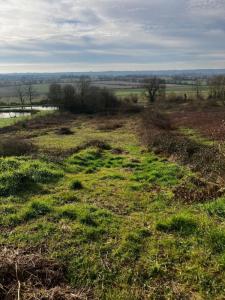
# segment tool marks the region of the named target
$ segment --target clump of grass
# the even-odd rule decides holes
[[[220,198],[222,199],[219,199],[210,203],[206,204],[205,207],[206,210],[210,216],[217,216],[221,218],[225,218],[225,200],[224,198]]]
[[[79,202],[79,200],[76,195],[75,195],[73,191],[66,191],[68,192],[63,192],[58,194],[54,196],[54,201],[58,204],[68,204],[75,203]]]
[[[221,253],[225,251],[225,234],[224,230],[215,228],[214,228],[212,229],[211,229],[208,235],[208,242],[211,248],[214,253]]]
[[[83,189],[83,184],[80,182],[82,181],[80,181],[76,179],[77,180],[73,180],[70,184],[70,189],[73,190],[79,190]]]
[[[58,216],[63,219],[75,220],[77,218],[77,214],[76,209],[73,205],[68,205],[64,206],[58,210]]]
[[[167,187],[173,186],[179,183],[179,182],[184,176],[184,169],[175,164],[165,161],[160,160],[153,155],[150,155],[144,159],[141,163],[135,162],[131,162],[124,166],[134,169],[134,174],[132,178],[135,181],[143,183],[148,183],[152,185],[157,185]]]
[[[67,161],[70,169],[75,172],[84,172],[88,174],[96,172],[100,169],[104,167],[107,168],[117,167],[121,166],[122,163],[124,158],[120,156],[114,156],[112,153],[94,148],[90,148],[81,151],[77,154],[72,155]]]
[[[145,228],[138,228],[140,229],[135,229],[131,232],[127,233],[124,237],[119,246],[114,253],[117,257],[118,255],[122,261],[130,261],[138,259],[140,252],[143,248],[143,244],[145,240],[145,238],[149,237],[151,234],[149,230]]]
[[[36,161],[14,158],[0,158],[0,196],[7,196],[14,195],[19,192],[29,189],[30,190],[36,185],[42,183],[48,183],[53,182],[57,180],[64,175],[61,170],[56,169],[54,165],[45,163],[37,160]]]
[[[43,201],[33,201],[29,206],[25,212],[23,214],[23,219],[27,221],[38,217],[43,216],[51,212],[52,210],[51,206],[45,202]]]
[[[9,225],[14,225],[19,224],[22,222],[29,221],[46,215],[53,211],[53,209],[51,205],[42,200],[39,201],[37,200],[32,202],[26,207],[25,207],[20,211],[16,214],[10,216],[8,220]]]
[[[189,235],[195,233],[198,229],[198,224],[196,220],[191,216],[186,214],[179,214],[181,215],[176,215],[169,219],[165,221],[157,223],[156,228],[157,230],[162,231],[168,233],[174,233],[172,232],[178,233],[182,235]]]

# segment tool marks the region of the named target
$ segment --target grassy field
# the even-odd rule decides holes
[[[138,139],[139,116],[120,116],[106,119],[102,117],[75,116],[67,122],[72,134],[63,136],[58,133],[59,125],[31,129],[27,128],[11,133],[2,133],[2,137],[9,138],[14,136],[27,138],[40,148],[37,156],[0,158],[0,243],[4,249],[25,251],[27,261],[35,253],[39,253],[50,262],[49,269],[54,270],[52,266],[56,262],[65,267],[65,273],[61,283],[66,282],[78,297],[73,299],[211,299],[223,299],[225,291],[225,223],[225,197],[212,201],[205,199],[203,205],[197,202],[189,204],[174,198],[176,189],[184,185],[192,187],[193,182],[200,176],[188,168],[147,151]],[[38,300],[60,284],[53,281],[48,285],[39,278],[42,288],[30,287],[28,282],[21,281],[21,299],[27,299],[31,289]],[[6,268],[0,274],[0,283],[7,287],[5,278],[10,275]],[[109,123],[118,125],[115,130],[107,129]],[[188,135],[195,135],[194,131],[181,129]],[[30,277],[31,284],[37,284],[34,277]]]
[[[104,85],[113,91],[114,91],[117,96],[122,98],[127,97],[131,95],[136,95],[141,99],[143,98],[144,88],[132,88],[128,86],[124,85],[118,86],[110,85],[110,81],[102,84],[101,81],[94,83],[104,88]],[[190,97],[195,96],[196,92],[195,88],[190,84],[183,84],[179,85],[173,84],[168,84],[166,90],[167,95],[174,94],[183,96],[186,93]],[[16,97],[16,91],[14,86],[7,87],[0,87],[0,102],[5,103],[15,103],[19,102],[18,97]],[[35,101],[37,102],[43,100],[47,96],[49,88],[49,84],[44,83],[42,84],[37,84],[33,85],[35,91],[37,95]],[[208,87],[205,85],[200,88],[202,96],[207,96],[208,92]]]
[[[178,96],[184,96],[184,94],[187,94],[188,97],[196,96],[196,91],[193,87],[192,85],[167,85],[166,91],[166,95],[168,96],[172,94],[176,94]],[[145,89],[139,88],[133,88],[135,89],[127,88],[121,88],[115,90],[115,94],[119,97],[124,98],[122,97],[127,97],[131,95],[135,95],[139,97],[140,99],[143,98],[144,90]],[[201,88],[201,94],[206,97],[208,94],[208,87],[206,86],[202,87]]]

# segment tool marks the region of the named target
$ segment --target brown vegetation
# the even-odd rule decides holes
[[[58,133],[56,134],[63,135],[72,135],[73,133],[70,128],[66,127],[63,127],[59,128],[56,132]]]
[[[1,128],[0,129],[0,134],[3,133],[8,133],[18,131],[24,129],[29,130],[42,129],[46,129],[53,128],[59,126],[63,124],[67,124],[71,122],[71,120],[74,120],[74,115],[73,115],[69,113],[53,113],[51,114],[38,116],[27,120],[25,121],[20,121],[13,125]]]
[[[0,299],[11,300],[19,299],[22,300],[46,299],[53,300],[75,300],[88,299],[87,293],[83,290],[78,291],[70,288],[65,280],[65,267],[52,259],[45,258],[39,253],[34,254],[24,250],[18,250],[2,248],[0,253]]]
[[[188,111],[172,113],[170,117],[173,122],[174,126],[179,127],[186,127],[195,129],[199,131],[200,133],[209,138],[213,138],[215,140],[224,140],[225,136],[225,110],[222,108],[218,109],[214,109],[199,111]]]
[[[225,177],[225,159],[224,154],[220,152],[219,147],[213,145],[209,145],[203,144],[187,137],[176,131],[171,131],[169,120],[167,126],[161,126],[160,121],[158,124],[158,117],[155,122],[155,118],[146,118],[144,115],[142,122],[141,130],[140,132],[143,143],[147,146],[150,151],[154,150],[153,151],[158,154],[162,154],[176,159],[185,164],[190,166],[192,170],[200,172],[204,176],[214,181]]]
[[[17,137],[12,137],[8,138],[5,138],[1,139],[0,144],[0,156],[21,156],[34,153],[37,151],[37,146],[36,146],[32,143],[29,141],[21,139]]]
[[[111,131],[116,130],[122,127],[123,127],[123,123],[118,121],[109,120],[107,123],[107,121],[103,123],[98,125],[97,128],[98,130],[105,131]]]
[[[178,186],[173,189],[174,198],[177,200],[190,204],[196,202],[206,202],[210,200],[216,199],[224,194],[224,189],[221,188],[219,184],[212,183],[202,179],[193,178],[191,182],[185,182]]]

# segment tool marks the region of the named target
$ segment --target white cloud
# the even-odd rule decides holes
[[[51,63],[67,66],[68,60],[76,66],[88,65],[103,66],[107,69],[113,66],[120,66],[124,68],[130,57],[130,63],[135,68],[138,64],[141,68],[153,66],[170,65],[174,66],[183,64],[184,67],[191,64],[197,66],[205,63],[205,67],[218,63],[222,56],[211,56],[206,54],[221,52],[225,46],[225,21],[223,17],[225,12],[225,0],[110,0],[6,0],[0,2],[0,65],[7,65],[30,66],[33,60],[35,64],[47,65],[49,58]],[[205,61],[196,62],[195,57],[189,54],[194,50],[202,55]]]

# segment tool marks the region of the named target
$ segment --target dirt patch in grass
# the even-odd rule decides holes
[[[40,299],[64,300],[81,299],[88,299],[88,293],[83,290],[75,290],[69,287],[67,282],[65,282],[65,267],[52,259],[45,258],[40,254],[36,252],[35,254],[28,251],[3,248],[2,247],[0,257],[0,299],[10,300],[19,299],[23,300]]]

